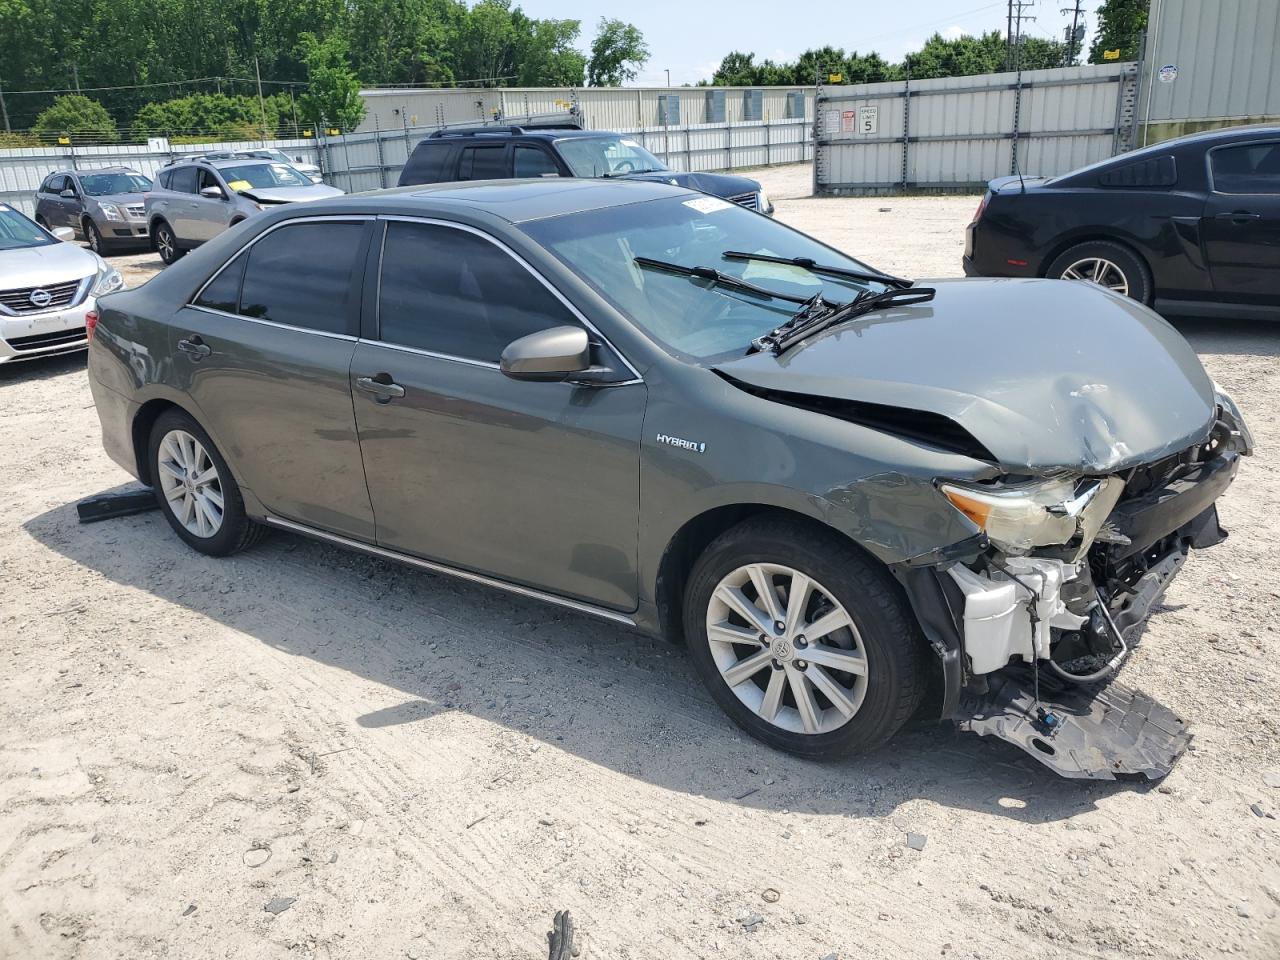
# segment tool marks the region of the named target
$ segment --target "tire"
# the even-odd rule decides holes
[[[864,753],[886,743],[910,718],[925,693],[925,642],[906,602],[888,572],[839,535],[816,524],[797,519],[768,517],[743,521],[711,543],[695,563],[685,595],[684,624],[694,666],[712,696],[738,726],[770,746],[805,757],[824,759]],[[780,614],[787,619],[795,572],[809,579],[813,588],[798,624],[821,630],[820,621],[849,623],[812,640],[790,627],[739,644],[735,638],[748,639],[742,608],[726,602],[723,588],[741,582],[739,597],[761,614],[761,628],[769,628],[770,617],[762,608],[756,582],[772,583]],[[810,710],[802,710],[795,683],[807,688]],[[824,691],[836,685],[844,710]],[[842,670],[835,664],[855,666],[860,658],[862,674]],[[710,638],[711,626],[719,639]]]
[[[1102,285],[1142,303],[1150,304],[1153,292],[1153,285],[1149,269],[1143,260],[1130,247],[1111,241],[1088,241],[1069,248],[1052,261],[1046,272],[1046,277],[1058,279],[1088,279],[1098,265],[1103,264]],[[1078,275],[1067,276],[1070,272]]]
[[[153,425],[148,444],[148,461],[153,479],[153,488],[160,510],[179,537],[197,551],[213,556],[227,556],[252,546],[264,535],[266,529],[247,517],[239,489],[226,462],[201,426],[184,411],[172,409],[161,414]],[[176,475],[175,466],[188,476],[192,475],[192,463],[198,482],[190,485]],[[217,506],[216,498],[222,501],[216,525],[209,510]],[[214,473],[212,480],[206,480],[211,469]],[[203,498],[204,508],[198,503]]]
[[[109,248],[96,224],[91,219],[85,219],[82,223],[82,231],[90,249],[100,256],[104,256],[109,252]]]
[[[152,232],[156,249],[165,265],[170,265],[183,257],[187,251],[181,249],[178,245],[176,236],[168,223],[161,219],[156,224]]]

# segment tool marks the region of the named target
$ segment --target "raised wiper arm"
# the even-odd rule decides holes
[[[742,291],[761,297],[806,305],[810,304],[815,298],[795,295],[768,289],[706,266],[688,267],[678,264],[637,255],[633,261],[640,266],[697,279],[705,280],[715,285]]]
[[[777,356],[809,337],[824,330],[872,312],[898,306],[908,306],[931,301],[935,295],[934,288],[916,288],[909,290],[889,290],[878,294],[864,293],[847,304],[823,311],[803,311],[790,322],[753,342],[753,347],[760,350],[769,349]]]
[[[723,258],[730,259],[764,262],[798,267],[816,274],[822,274],[867,282],[879,282],[901,289],[913,287],[913,281],[876,271],[860,271],[829,265],[820,264],[809,258],[803,257],[789,258],[735,251],[729,251],[722,254]]]

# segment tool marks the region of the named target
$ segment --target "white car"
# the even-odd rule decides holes
[[[96,320],[96,298],[125,288],[125,283],[119,272],[97,255],[71,242],[73,231],[66,227],[48,231],[10,206],[0,203],[0,363],[83,350],[87,344],[87,326]]]
[[[323,183],[321,171],[318,166],[303,161],[301,156],[290,157],[278,149],[270,148],[264,148],[245,151],[251,156],[262,159],[266,159],[286,164],[303,173],[314,183]]]

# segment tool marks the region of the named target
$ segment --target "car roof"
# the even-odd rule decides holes
[[[111,173],[125,173],[142,175],[136,169],[121,165],[114,165],[112,166],[88,169],[61,169],[55,171],[48,176],[59,175],[71,175],[82,176]]]
[[[393,188],[354,194],[305,204],[307,214],[358,212],[368,213],[424,215],[464,210],[487,213],[514,224],[674,197],[702,197],[701,193],[686,188],[655,181],[560,178],[532,178],[433,184]]]

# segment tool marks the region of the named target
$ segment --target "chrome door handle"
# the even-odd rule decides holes
[[[1232,212],[1226,212],[1217,214],[1215,219],[1229,221],[1236,224],[1242,224],[1261,219],[1261,215],[1255,212],[1243,211],[1236,211]]]
[[[391,381],[389,376],[381,373],[378,378],[373,377],[363,377],[357,378],[356,383],[357,388],[374,396],[376,402],[387,403],[394,398],[401,398],[406,394],[403,387]],[[385,376],[386,380],[378,379]]]
[[[205,344],[199,336],[192,336],[191,338],[179,340],[177,345],[180,350],[192,356],[195,361],[208,356],[212,353],[212,348]]]

